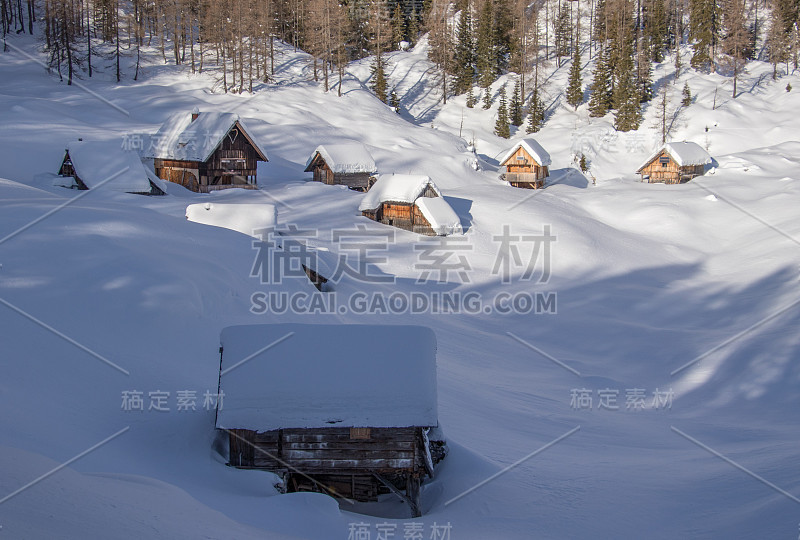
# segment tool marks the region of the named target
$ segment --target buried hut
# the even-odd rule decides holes
[[[227,449],[228,465],[242,469],[266,470],[281,476],[283,492],[311,491],[363,502],[376,501],[381,494],[395,494],[410,506],[413,516],[420,516],[419,496],[423,479],[434,476],[434,467],[448,452],[438,427],[436,381],[436,338],[430,328],[405,326],[275,324],[226,327],[221,334],[219,394],[225,396],[216,413],[216,426]]]
[[[341,143],[327,144],[318,146],[307,162],[305,172],[313,172],[313,180],[329,185],[345,185],[351,189],[361,191],[367,191],[370,186],[370,180],[377,171],[374,159],[364,145],[356,142],[339,142]]]
[[[182,185],[190,190],[203,193],[230,188],[257,189],[257,161],[268,162],[267,156],[250,134],[241,118],[233,113],[200,112],[196,110],[191,113],[175,113],[167,119],[156,134],[152,135],[149,147],[145,153],[145,157],[153,159],[153,166],[159,178]]]
[[[377,180],[363,198],[359,206],[359,211],[369,219],[428,236],[444,236],[463,233],[460,219],[442,196],[438,188],[428,176],[395,174],[378,175]]]
[[[551,163],[550,156],[537,141],[531,138],[522,140],[505,154],[500,160],[500,166],[506,168],[501,178],[512,186],[522,188],[536,189],[544,186],[545,180],[549,175],[549,167]]]
[[[146,195],[165,195],[161,181],[142,162],[137,151],[123,149],[118,141],[84,141],[80,139],[69,144],[67,148],[56,178],[53,185],[81,190],[104,190]]]
[[[665,144],[645,161],[636,172],[641,175],[641,179],[650,183],[662,183],[671,184],[684,183],[705,173],[705,166],[712,163],[712,158],[701,146],[693,142],[671,142]]]

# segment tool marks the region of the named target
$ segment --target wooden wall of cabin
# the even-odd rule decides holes
[[[199,181],[200,185],[235,184],[257,184],[257,163],[259,159],[258,153],[244,134],[238,122],[227,135],[223,137],[221,143],[206,162],[200,164],[199,171]],[[231,160],[238,160],[240,164],[230,165]]]
[[[427,220],[418,207],[415,205],[413,206],[412,219],[413,223],[412,227],[412,231],[419,234],[430,236],[435,236],[437,235],[431,226],[430,222]]]
[[[413,224],[412,211],[413,205],[402,203],[383,203],[378,215],[378,219],[382,223],[411,231]]]
[[[183,186],[195,192],[199,191],[199,171],[200,163],[195,161],[155,159],[154,164],[155,173],[160,178]]]
[[[536,161],[524,148],[520,147],[516,151],[505,163],[507,174],[517,175],[521,174],[533,176],[533,180],[529,179],[524,181],[530,182],[546,178],[549,174],[548,167],[539,165]]]
[[[693,165],[681,167],[676,163],[666,151],[663,151],[647,165],[640,172],[644,180],[644,176],[649,176],[648,183],[665,183],[670,184],[686,182],[697,176],[704,174],[705,169],[705,165]],[[664,158],[664,162],[662,164],[662,158]]]
[[[288,471],[290,466],[308,474],[342,473],[346,474],[365,473],[394,474],[400,472],[419,472],[425,470],[421,428],[404,427],[400,428],[324,428],[286,429],[261,432],[237,429],[229,430],[229,464],[236,467],[262,469],[280,473]]]

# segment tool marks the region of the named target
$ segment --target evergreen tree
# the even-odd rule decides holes
[[[454,67],[455,73],[454,90],[456,94],[461,94],[472,88],[475,74],[475,54],[472,33],[473,32],[470,12],[472,4],[468,1],[464,3],[457,28],[457,33],[454,57]]]
[[[619,63],[616,74],[617,79],[613,93],[612,106],[616,110],[615,121],[615,129],[624,132],[637,129],[641,122],[641,102],[640,93],[637,88],[633,63],[633,48],[631,40],[624,40],[625,44],[619,56]]]
[[[407,30],[406,34],[408,39],[412,46],[416,44],[419,36],[420,30],[420,16],[415,7],[415,9],[412,12],[407,25]]]
[[[637,72],[636,83],[640,98],[640,102],[644,103],[648,102],[653,98],[652,80],[652,66],[644,51],[640,54]]]
[[[497,119],[495,125],[495,134],[498,136],[506,139],[510,137],[510,126],[505,86],[503,86],[500,91],[499,96],[499,105]]]
[[[661,62],[664,57],[664,49],[667,43],[668,33],[666,9],[664,0],[652,0],[645,21],[645,32],[649,48],[649,57],[655,62]]]
[[[580,170],[585,174],[588,170],[588,166],[586,158],[584,154],[581,154],[579,164]]]
[[[390,97],[389,105],[399,114],[400,110],[400,101],[396,91],[392,90]]]
[[[529,122],[526,128],[526,133],[534,133],[539,131],[544,124],[545,116],[545,110],[544,103],[539,95],[538,86],[534,86],[533,92],[529,104]]]
[[[716,46],[719,33],[719,12],[716,0],[690,0],[690,37],[694,41],[693,46],[694,52],[691,61],[691,66],[697,69],[709,67],[713,67],[712,59],[714,47]]]
[[[475,60],[480,87],[487,88],[495,79],[495,65],[496,67],[494,44],[493,19],[494,17],[492,0],[485,0],[481,12],[479,19],[475,42],[475,50],[476,56]]]
[[[466,105],[469,108],[473,108],[476,104],[476,99],[473,91],[473,87],[474,86],[470,85],[467,92]]]
[[[554,30],[555,46],[555,53],[558,59],[558,66],[561,66],[561,57],[568,56],[569,52],[570,41],[572,33],[572,26],[569,8],[569,2],[564,2],[561,5],[556,17]]]
[[[491,93],[491,89],[492,88],[488,87],[484,90],[482,102],[482,107],[484,110],[488,110],[491,106],[492,102]]]
[[[568,104],[572,106],[576,109],[583,101],[583,95],[581,73],[581,58],[579,48],[575,46],[572,59],[572,64],[570,68],[568,86],[566,95]]]
[[[609,50],[605,46],[601,51],[596,61],[594,76],[589,103],[590,117],[601,117],[608,113],[611,107],[611,75],[609,67]]]
[[[394,48],[398,47],[400,42],[406,40],[406,20],[405,15],[402,10],[400,2],[396,1],[395,8],[392,17],[391,25],[392,27],[392,38],[393,42],[390,48]]]
[[[511,125],[518,127],[518,126],[522,125],[523,121],[522,106],[523,108],[520,82],[517,78],[514,88],[510,105],[509,116]]]
[[[691,105],[692,100],[690,88],[686,81],[682,91],[682,106],[687,107]]]
[[[375,56],[375,59],[371,68],[372,80],[371,88],[379,99],[383,102],[387,104],[388,94],[388,83],[383,58],[380,53]]]

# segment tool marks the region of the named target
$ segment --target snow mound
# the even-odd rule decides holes
[[[186,206],[186,218],[192,222],[224,228],[243,233],[247,235],[256,236],[255,230],[274,227],[277,220],[277,212],[275,206],[271,204],[245,203],[200,203]]]

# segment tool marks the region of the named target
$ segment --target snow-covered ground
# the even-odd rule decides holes
[[[686,71],[673,85],[670,59],[653,74],[657,85],[670,84],[672,111],[687,80],[697,100],[674,123],[672,140],[694,140],[717,160],[714,172],[682,186],[640,184],[634,172],[660,141],[655,100],[647,108],[642,129],[628,135],[612,131],[613,118],[589,119],[585,105],[574,112],[560,101],[569,65],[547,72],[548,124],[536,137],[553,157],[549,188],[534,192],[507,187],[497,179],[496,158],[512,144],[491,134],[494,110],[465,109],[463,95],[440,106],[436,92],[419,76],[431,69],[422,48],[389,56],[390,80],[398,87],[404,111],[399,116],[367,92],[368,60],[351,66],[341,98],[310,81],[304,55],[283,51],[279,83],[261,87],[252,96],[211,93],[212,78],[152,65],[140,82],[81,81],[92,93],[60,83],[33,61],[13,51],[0,55],[0,391],[0,536],[11,538],[347,538],[360,527],[376,538],[383,522],[401,539],[420,522],[424,539],[450,525],[450,539],[611,537],[794,538],[800,521],[800,337],[800,286],[800,133],[794,113],[800,109],[798,74],[775,81],[762,77],[771,66],[751,63],[741,96],[731,101],[725,78]],[[425,516],[412,521],[396,499],[352,508],[319,494],[278,495],[272,474],[228,468],[214,449],[214,415],[203,394],[216,392],[220,329],[232,325],[279,322],[414,324],[434,328],[437,338],[439,418],[452,451],[421,495]],[[239,113],[271,159],[259,167],[260,192],[237,190],[202,196],[171,184],[166,197],[72,191],[51,186],[67,143],[78,138],[131,140],[156,130],[170,113],[195,108]],[[330,292],[345,309],[330,313],[262,313],[252,304],[252,294],[316,294],[305,278],[266,284],[251,274],[260,253],[251,236],[186,220],[186,207],[198,203],[259,203],[275,206],[280,226],[316,231],[309,245],[341,253],[331,233],[360,226],[369,232],[394,236],[370,266],[371,281],[344,276]],[[307,181],[304,164],[317,145],[343,139],[362,141],[382,172],[430,175],[461,220],[465,235],[447,246],[465,266],[420,284],[429,239],[368,221],[357,212],[361,194]],[[362,313],[358,301],[396,294],[472,294],[492,313]],[[499,313],[508,298],[552,300],[557,312]],[[520,265],[508,257],[508,284],[498,263],[503,229],[520,238]],[[144,391],[145,411],[124,410],[123,392]],[[596,184],[573,167],[576,148],[587,155]],[[536,235],[541,248],[531,280],[523,279]],[[180,391],[196,391],[195,410],[178,410]],[[150,392],[169,392],[164,412],[152,409]],[[556,235],[545,277],[543,236]],[[9,37],[16,48],[33,51],[33,42]]]

